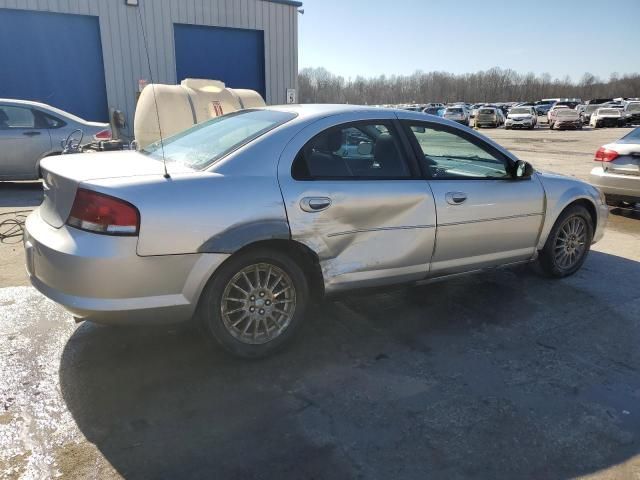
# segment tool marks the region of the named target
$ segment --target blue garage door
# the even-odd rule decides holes
[[[108,113],[100,31],[97,17],[6,9],[0,9],[0,98],[13,98],[40,101],[70,112],[88,120],[105,122],[108,118]]]
[[[179,82],[187,78],[195,78],[221,80],[229,87],[251,89],[259,92],[265,98],[264,31],[252,30],[175,24],[175,46],[177,78]]]

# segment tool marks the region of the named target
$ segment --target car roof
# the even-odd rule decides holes
[[[0,103],[8,103],[32,107],[36,107],[67,118],[76,122],[81,123],[86,123],[87,121],[75,115],[68,112],[44,103],[34,101],[18,99],[14,99],[0,98]]]

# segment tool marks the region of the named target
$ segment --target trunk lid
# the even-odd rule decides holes
[[[611,173],[626,175],[640,176],[640,145],[636,144],[615,143],[604,146],[607,148],[614,150],[620,155],[611,162],[602,162],[604,170]]]
[[[122,152],[107,152],[65,155],[45,158],[40,164],[43,181],[44,200],[40,207],[39,211],[41,218],[55,228],[60,228],[66,221],[74,201],[77,189],[81,183],[99,179],[156,175],[160,176],[164,174],[164,168],[162,162],[137,152],[131,151]],[[173,163],[168,163],[167,167],[170,173],[193,172],[189,168]]]

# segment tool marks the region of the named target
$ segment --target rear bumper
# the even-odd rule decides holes
[[[556,121],[554,125],[556,129],[577,129],[582,127],[582,121],[578,120],[575,121],[567,122]]]
[[[100,323],[114,324],[167,323],[186,321],[193,316],[202,289],[215,270],[228,256],[223,254],[197,254],[141,257],[136,254],[137,238],[99,235],[64,226],[57,229],[44,222],[37,211],[28,216],[25,227],[24,243],[28,274],[33,286],[46,296],[64,307],[76,317]]]
[[[605,119],[600,119],[596,120],[596,126],[601,127],[617,127],[626,125],[626,119],[604,118]]]
[[[600,189],[605,195],[616,196],[640,200],[640,176],[628,175],[624,175],[605,172],[602,167],[595,167],[590,174],[590,183]]]
[[[506,127],[515,128],[529,128],[535,124],[532,121],[514,122],[507,121],[505,124]]]

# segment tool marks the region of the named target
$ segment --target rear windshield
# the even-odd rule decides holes
[[[482,108],[484,109],[480,109],[479,112],[481,114],[494,114],[496,110],[488,108]]]
[[[620,116],[620,111],[615,109],[609,108],[603,108],[598,111],[598,115],[605,115]]]
[[[617,143],[625,143],[640,144],[640,127],[635,129],[631,132],[616,142]]]
[[[294,113],[269,110],[243,110],[209,120],[164,140],[164,157],[169,162],[174,162],[182,164],[194,169],[203,169],[209,166],[232,151],[296,117]],[[163,148],[159,141],[146,147],[142,152],[158,160],[163,160]]]
[[[445,114],[449,114],[452,113],[454,114],[458,114],[462,113],[462,109],[460,108],[448,108],[445,112]]]
[[[531,113],[529,109],[530,108],[512,108],[509,113],[512,114],[529,114]]]

